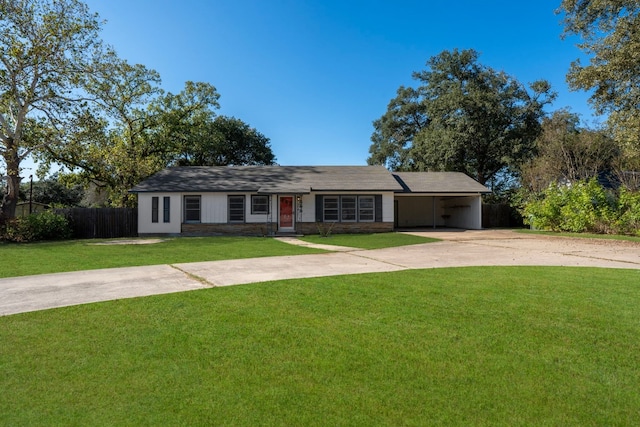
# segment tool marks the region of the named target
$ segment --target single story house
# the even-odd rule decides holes
[[[129,191],[138,195],[138,235],[203,235],[222,234],[267,235],[287,233],[314,234],[331,229],[331,233],[382,232],[409,227],[452,227],[479,229],[482,223],[481,194],[490,192],[487,188],[464,174],[451,172],[410,172],[394,173],[381,166],[224,166],[220,167],[171,167],[158,172]]]

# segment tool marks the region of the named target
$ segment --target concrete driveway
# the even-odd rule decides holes
[[[384,272],[411,269],[466,266],[519,265],[574,266],[638,269],[640,282],[640,244],[633,242],[587,239],[574,239],[523,234],[505,230],[484,230],[480,231],[418,231],[409,233],[442,239],[441,242],[375,250],[343,249],[339,252],[311,255],[289,256],[138,267],[120,268],[0,279],[0,315],[5,315],[93,302],[185,291],[210,287],[243,284],[275,280],[373,272]],[[301,244],[295,240],[289,240],[293,244]]]

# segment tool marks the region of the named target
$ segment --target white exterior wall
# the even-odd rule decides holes
[[[382,193],[382,203],[383,211],[382,222],[394,222],[394,192]]]
[[[444,201],[443,207],[446,214],[451,215],[446,221],[447,226],[452,227],[470,229],[482,229],[482,215],[481,196],[469,196],[467,197],[455,197]]]
[[[138,193],[138,234],[181,234],[181,225],[184,220],[184,213],[183,204],[185,196],[201,196],[201,223],[228,223],[228,195],[245,195],[245,223],[262,223],[268,220],[268,215],[262,214],[251,214],[251,195],[256,193]],[[315,193],[301,195],[299,201],[295,194],[291,194],[295,201],[296,222],[315,222]],[[394,222],[394,194],[390,192],[381,193],[371,192],[364,193],[360,192],[327,192],[316,194],[331,195],[369,195],[382,194],[382,222]],[[271,195],[271,214],[269,215],[275,224],[278,220],[278,195]],[[163,197],[170,197],[170,223],[163,223]],[[152,197],[159,197],[158,223],[152,223]]]
[[[251,196],[257,193],[185,193],[184,195],[201,195],[201,223],[228,223],[228,196],[245,196],[245,223],[259,223],[266,222],[268,215],[264,214],[251,214]],[[276,219],[277,207],[277,196],[271,196],[271,210],[274,221]]]
[[[201,195],[201,223],[226,223],[227,221],[228,210],[227,205],[227,193],[206,193],[202,194],[192,193],[187,193],[183,196],[192,195]]]
[[[277,222],[278,204],[278,199],[276,195],[270,195],[270,214],[251,214],[251,194],[247,194],[245,197],[245,206],[246,210],[245,215],[245,222],[250,223],[265,223],[270,216],[273,222]],[[255,193],[252,195],[256,195]]]
[[[299,222],[316,222],[315,213],[315,194],[306,194],[301,197],[302,210],[299,215]]]
[[[182,196],[178,193],[138,193],[138,234],[179,234],[181,231],[182,215]],[[167,223],[163,222],[163,201],[164,197],[170,197],[170,222]],[[159,197],[159,202],[158,223],[152,223],[152,197]]]

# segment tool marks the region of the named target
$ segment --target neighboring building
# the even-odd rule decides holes
[[[474,229],[481,229],[481,195],[490,191],[464,174],[444,172],[391,173],[382,166],[224,166],[220,167],[177,167],[164,169],[133,188],[130,192],[138,194],[138,235],[200,235],[223,234],[266,235],[286,233],[315,234],[328,229],[333,233],[384,232],[407,227],[454,227]]]
[[[27,216],[31,213],[39,213],[50,209],[49,205],[37,202],[25,202],[21,202],[17,203],[16,208],[15,217],[23,217]]]

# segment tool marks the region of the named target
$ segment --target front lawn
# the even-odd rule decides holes
[[[427,243],[438,241],[438,239],[393,232],[391,233],[359,234],[336,234],[325,237],[318,235],[311,235],[302,237],[299,239],[312,243],[351,247],[363,249],[376,249],[401,246],[416,244]]]
[[[221,237],[170,238],[155,244],[97,244],[106,242],[99,240],[83,240],[21,244],[0,244],[0,277],[12,277],[38,274],[106,268],[181,263],[286,255],[294,255],[325,252],[321,250],[294,246],[271,238],[249,237]]]
[[[244,426],[267,425],[640,425],[640,385],[640,271],[584,268],[496,267],[419,270],[274,282],[131,299],[0,317],[0,425],[223,425]]]

